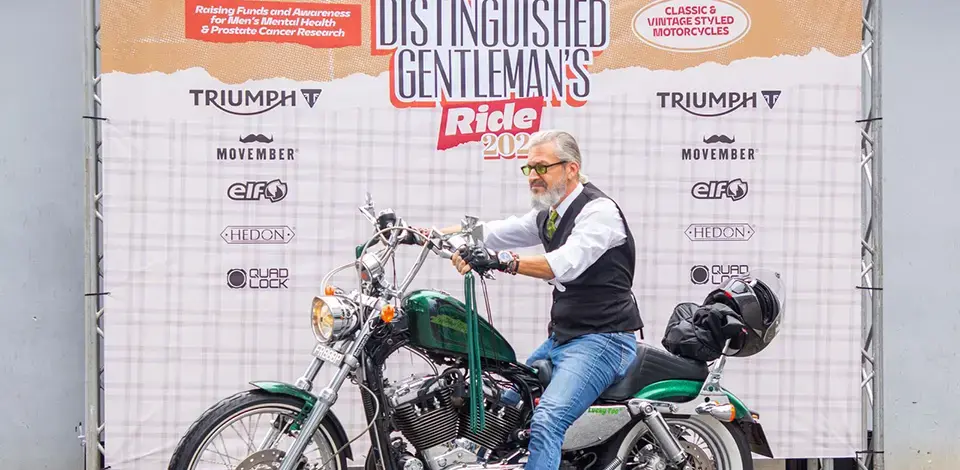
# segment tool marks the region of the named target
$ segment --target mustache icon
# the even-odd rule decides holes
[[[704,142],[710,144],[719,142],[724,143],[730,144],[735,142],[735,137],[733,138],[727,136],[722,134],[718,135],[714,135],[707,137],[703,139]]]
[[[261,142],[262,143],[272,143],[274,139],[271,137],[269,138],[262,134],[250,134],[245,137],[241,137],[239,140],[243,143]]]

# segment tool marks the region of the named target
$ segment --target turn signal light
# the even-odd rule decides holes
[[[334,295],[335,292],[335,288],[333,286],[327,285],[326,287],[325,285],[324,291],[325,295],[330,296]]]
[[[381,313],[381,319],[386,323],[390,323],[393,319],[395,315],[395,309],[393,306],[388,304],[383,307]]]
[[[700,414],[708,414],[719,420],[726,422],[732,422],[736,417],[736,409],[731,403],[720,405],[717,401],[709,402],[702,403],[695,408],[695,411]]]

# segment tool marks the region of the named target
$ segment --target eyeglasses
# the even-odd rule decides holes
[[[554,167],[552,166],[568,163],[563,161],[562,161],[547,165],[541,164],[533,166],[525,165],[520,168],[524,176],[528,176],[531,170],[535,170],[538,175],[542,175],[546,173],[550,167]]]

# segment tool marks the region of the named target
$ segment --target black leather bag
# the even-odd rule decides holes
[[[668,322],[661,342],[665,349],[673,354],[698,361],[709,362],[719,358],[728,339],[733,339],[736,343],[745,332],[741,317],[726,305],[715,303],[703,306],[690,302],[677,304]]]

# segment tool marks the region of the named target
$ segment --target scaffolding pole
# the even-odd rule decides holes
[[[85,139],[84,157],[85,161],[85,281],[84,323],[85,365],[85,401],[83,434],[81,438],[84,448],[85,470],[102,470],[104,466],[102,394],[102,341],[103,331],[101,327],[103,286],[100,265],[102,259],[101,172],[101,141],[100,91],[99,0],[83,0],[81,14],[84,24],[83,80],[85,97],[85,112],[84,117]]]
[[[865,0],[863,11],[862,42],[862,104],[863,116],[858,122],[861,126],[862,231],[861,244],[862,346],[861,350],[862,425],[863,433],[861,451],[857,456],[858,467],[863,470],[883,470],[882,335],[882,254],[881,157],[881,130],[882,126],[880,76],[880,27],[881,11],[880,0]]]

